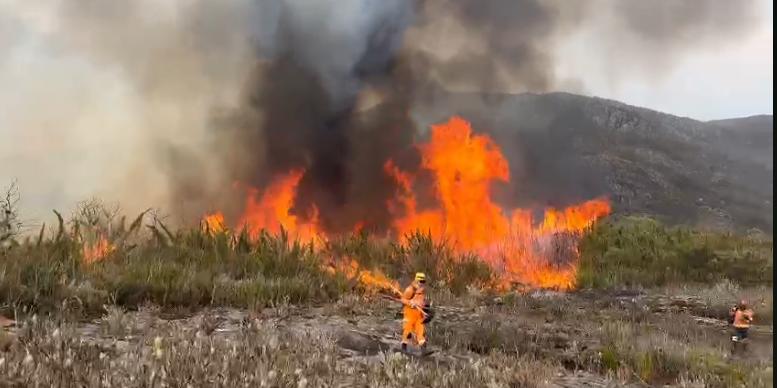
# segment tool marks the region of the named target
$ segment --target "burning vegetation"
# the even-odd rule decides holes
[[[542,161],[559,159],[567,152],[550,131],[526,136],[523,148],[476,131],[464,118],[453,117],[421,136],[416,125],[439,107],[450,111],[461,94],[479,94],[485,106],[468,108],[468,118],[491,117],[488,100],[495,94],[586,88],[591,73],[566,46],[589,34],[598,37],[588,46],[610,82],[635,70],[661,76],[691,47],[714,47],[756,25],[754,2],[575,2],[530,0],[272,1],[171,0],[167,2],[84,2],[27,8],[5,7],[19,41],[11,39],[11,65],[41,58],[39,84],[12,71],[8,78],[13,106],[9,122],[29,139],[47,139],[51,121],[70,131],[69,142],[41,142],[14,152],[0,170],[55,182],[37,187],[76,186],[82,194],[103,192],[132,209],[158,205],[187,224],[168,229],[161,214],[146,210],[129,223],[118,211],[93,202],[82,204],[68,223],[60,214],[52,234],[42,225],[37,236],[23,236],[12,189],[0,203],[0,314],[18,317],[20,325],[8,335],[0,328],[1,373],[9,385],[134,385],[232,385],[321,386],[341,385],[420,386],[450,385],[533,386],[579,371],[643,383],[718,386],[768,386],[772,379],[771,346],[765,363],[721,358],[717,318],[743,284],[772,290],[772,241],[664,227],[649,220],[601,220],[611,212],[607,186],[566,179],[585,168],[560,162],[553,184],[506,198],[499,190],[544,186],[521,176],[517,164],[550,176]],[[438,316],[429,341],[441,351],[432,368],[387,354],[390,319],[375,294],[396,293],[415,272],[405,321],[425,305],[427,275]],[[712,304],[689,303],[687,298],[654,303],[643,295],[503,292],[498,298],[479,290],[602,288],[678,286],[687,291],[689,283],[708,283]],[[89,159],[41,158],[49,149],[61,155],[92,151]],[[762,301],[757,320],[771,321],[772,300]],[[658,63],[662,66],[623,66],[625,57],[639,65]],[[51,207],[69,203],[69,195],[61,195]],[[551,119],[536,108],[534,122]],[[178,319],[196,309],[204,310],[193,318]],[[543,155],[517,155],[521,148]],[[83,75],[70,69],[84,64]],[[622,57],[612,61],[614,46]]]
[[[90,264],[103,259],[112,252],[116,248],[103,236],[98,236],[97,241],[93,243],[89,243],[85,242],[83,246],[83,255],[84,263]]]
[[[216,233],[222,232],[225,227],[223,214],[221,212],[217,212],[206,216],[203,220],[203,226],[207,232]]]
[[[535,287],[572,288],[574,281],[579,233],[611,210],[606,199],[592,199],[609,189],[596,183],[582,192],[553,185],[521,194],[522,203],[505,203],[491,192],[492,186],[510,184],[513,152],[484,135],[476,135],[465,121],[457,118],[433,128],[428,142],[419,142],[416,116],[428,114],[434,106],[451,107],[455,93],[546,92],[580,80],[575,75],[561,77],[554,71],[575,58],[562,58],[556,46],[590,27],[605,26],[603,53],[611,47],[639,47],[630,57],[657,59],[666,66],[651,67],[650,71],[667,69],[680,49],[703,42],[676,39],[677,35],[700,37],[706,34],[666,33],[703,30],[708,24],[719,27],[713,43],[751,28],[755,7],[715,2],[689,6],[674,4],[646,7],[639,2],[603,8],[565,2],[527,0],[463,1],[321,2],[314,5],[299,1],[214,2],[174,1],[178,6],[103,3],[50,9],[51,26],[45,28],[46,46],[82,59],[122,82],[128,103],[113,105],[128,109],[115,117],[133,118],[128,126],[101,123],[88,131],[137,129],[130,150],[149,150],[152,155],[116,167],[98,163],[106,174],[79,174],[79,187],[107,193],[131,209],[158,205],[182,219],[195,220],[216,209],[202,221],[208,231],[240,230],[252,239],[285,231],[298,240],[323,242],[355,230],[401,242],[416,231],[448,244],[459,254],[473,254],[495,270],[503,287],[516,282]],[[82,107],[101,105],[75,102],[71,124],[80,128]],[[102,257],[107,245],[101,242],[84,250],[84,257]],[[525,205],[548,199],[546,192],[554,192],[554,209]],[[541,151],[551,160],[566,149],[549,146]],[[106,148],[106,160],[125,160],[111,157],[120,149]],[[100,178],[91,187],[82,180],[88,175]],[[162,241],[172,240],[171,234],[158,227]],[[102,188],[120,176],[120,187]],[[538,182],[521,181],[513,184],[527,187]]]
[[[448,122],[433,126],[430,141],[415,145],[422,161],[419,170],[411,172],[400,169],[392,158],[384,162],[384,173],[396,183],[395,195],[385,203],[393,219],[384,237],[402,240],[415,233],[427,235],[437,242],[447,241],[458,255],[475,254],[499,274],[498,285],[505,288],[517,283],[534,288],[570,289],[574,287],[578,254],[576,242],[582,232],[600,218],[610,213],[609,201],[599,198],[561,209],[545,208],[541,218],[535,219],[530,209],[505,209],[492,199],[492,185],[497,182],[510,183],[509,166],[499,147],[488,135],[474,134],[469,123],[460,117],[453,117]],[[335,234],[320,223],[318,207],[314,203],[301,215],[295,214],[298,187],[306,172],[301,169],[294,169],[277,177],[263,190],[248,188],[243,212],[235,226],[255,239],[262,230],[275,235],[282,230],[300,241],[325,241]],[[384,284],[382,277],[348,265],[345,272],[369,283]],[[221,230],[224,220],[222,212],[205,215],[204,222],[213,231]],[[432,194],[424,207],[419,204],[426,187],[431,187]],[[349,229],[362,231],[365,221],[357,221]]]
[[[352,259],[347,259],[325,267],[326,271],[331,274],[335,274],[339,273],[344,275],[349,280],[357,282],[363,289],[369,293],[374,293],[385,292],[395,294],[401,293],[399,283],[395,280],[391,279],[381,271],[375,270],[368,270],[361,268],[358,262]]]

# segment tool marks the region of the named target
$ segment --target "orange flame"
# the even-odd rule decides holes
[[[553,250],[558,248],[558,239],[579,233],[610,212],[609,203],[602,198],[560,210],[547,209],[539,227],[533,227],[531,212],[518,208],[508,217],[502,209],[491,200],[490,187],[493,181],[509,182],[509,167],[499,148],[486,135],[473,135],[469,123],[456,116],[445,124],[432,126],[431,142],[419,146],[422,156],[422,167],[433,173],[437,199],[442,207],[419,212],[412,188],[412,176],[399,170],[390,160],[384,167],[387,173],[395,178],[400,190],[397,200],[390,203],[390,208],[398,216],[394,223],[395,230],[402,235],[416,231],[429,233],[435,238],[448,238],[458,252],[475,252],[493,266],[504,270],[503,283],[519,282],[535,287],[567,289],[574,287],[577,252],[574,244],[565,252],[567,264],[556,264]],[[405,209],[401,216],[397,211],[398,206]]]
[[[391,200],[388,204],[389,210],[395,213],[399,213],[398,207],[404,207],[405,216],[396,218],[393,222],[393,228],[401,234],[417,231],[434,236],[441,236],[443,233],[443,220],[441,212],[431,211],[418,212],[416,199],[412,189],[412,177],[398,169],[390,159],[384,166],[384,170],[397,181],[401,191],[398,195],[398,201],[401,206],[397,206]]]
[[[358,263],[352,259],[346,259],[347,261],[338,263],[337,265],[331,265],[325,268],[331,273],[338,272],[344,274],[349,279],[358,281],[365,289],[369,293],[377,293],[383,291],[390,291],[397,295],[401,295],[399,283],[394,280],[389,278],[384,274],[378,270],[371,270],[361,269]]]
[[[420,209],[414,189],[415,175],[399,169],[390,159],[384,165],[384,171],[396,181],[398,188],[395,198],[387,204],[394,217],[392,224],[393,231],[401,237],[417,231],[430,234],[434,239],[447,239],[459,253],[474,252],[501,273],[501,285],[505,287],[518,283],[531,287],[570,289],[575,286],[578,259],[577,238],[598,219],[611,213],[610,204],[606,199],[596,199],[562,209],[545,208],[543,218],[536,223],[528,209],[505,210],[491,200],[491,186],[495,181],[506,183],[510,181],[509,166],[499,147],[488,136],[473,134],[470,124],[462,118],[453,117],[446,123],[432,126],[431,141],[418,146],[422,156],[422,167],[432,174],[438,208]],[[239,224],[255,239],[262,229],[277,235],[282,228],[295,238],[310,241],[325,239],[324,230],[319,224],[317,207],[312,207],[306,221],[292,213],[298,185],[305,171],[298,169],[277,177],[263,192],[250,188]],[[386,288],[399,291],[398,284],[380,273],[361,270],[354,260],[336,269],[370,288]],[[205,217],[204,221],[213,230],[223,230],[223,214],[215,213]],[[364,223],[356,223],[353,229],[356,233],[364,227]]]
[[[276,235],[282,228],[295,238],[305,241],[311,241],[320,236],[318,225],[318,209],[314,207],[310,210],[310,221],[302,223],[296,215],[291,214],[291,209],[294,204],[297,186],[303,175],[304,170],[295,170],[274,180],[259,198],[259,191],[253,188],[249,190],[249,194],[246,200],[244,213],[238,224],[246,228],[251,237],[256,238],[262,229]]]
[[[93,244],[84,243],[82,250],[84,262],[87,264],[90,264],[103,259],[109,254],[114,251],[115,247],[103,236],[99,236],[98,240]]]
[[[203,220],[204,224],[208,231],[214,233],[218,233],[224,231],[225,227],[225,223],[224,216],[221,212],[217,212],[205,216]]]

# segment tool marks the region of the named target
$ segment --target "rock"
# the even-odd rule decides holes
[[[338,330],[335,336],[337,345],[343,348],[361,353],[366,355],[379,353],[390,349],[390,345],[387,344],[369,335],[353,330]]]
[[[530,297],[537,299],[557,299],[566,298],[566,293],[558,291],[552,290],[546,290],[537,290],[530,293]]]
[[[570,341],[569,337],[566,333],[562,332],[558,332],[552,337],[555,348],[567,348]]]
[[[130,343],[128,341],[122,340],[116,340],[114,344],[114,348],[118,351],[122,352],[126,351],[129,347]]]

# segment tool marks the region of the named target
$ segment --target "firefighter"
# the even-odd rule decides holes
[[[411,336],[413,336],[418,346],[424,348],[426,341],[424,334],[424,324],[425,314],[423,310],[425,303],[425,290],[426,278],[424,273],[419,272],[415,274],[414,280],[405,290],[401,296],[401,301],[404,305],[403,310],[403,329],[401,347],[403,351],[407,351],[407,345]]]
[[[732,338],[733,341],[738,342],[744,341],[747,337],[750,326],[754,318],[754,313],[749,307],[747,301],[743,300],[731,310],[731,320],[736,334]]]

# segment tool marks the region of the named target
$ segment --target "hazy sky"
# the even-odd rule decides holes
[[[763,21],[754,32],[738,39],[733,39],[718,47],[706,47],[690,52],[666,72],[655,72],[663,75],[659,78],[647,77],[636,69],[623,68],[618,78],[601,71],[603,62],[613,59],[591,54],[590,46],[596,35],[582,33],[572,39],[562,50],[563,59],[558,72],[575,76],[583,82],[585,94],[595,95],[682,116],[703,120],[710,120],[773,113],[773,5],[771,0],[759,0],[759,6]]]
[[[705,120],[772,113],[773,97],[772,85],[773,75],[773,6],[771,0],[759,0],[763,21],[755,32],[716,48],[706,48],[691,52],[658,78],[647,76],[642,72],[624,67],[617,78],[602,71],[604,62],[613,60],[605,55],[591,55],[590,45],[596,38],[596,31],[580,32],[559,48],[558,75],[577,79],[569,91],[608,98],[669,113]],[[0,1],[0,13],[9,13],[0,19],[0,50],[9,51],[0,55],[0,61],[11,61],[4,66],[0,63],[0,79],[6,80],[11,72],[23,73],[25,67],[41,68],[56,62],[57,68],[63,64],[76,67],[77,58],[65,57],[46,45],[45,35],[38,32],[47,30],[52,19],[50,12],[54,7],[38,6],[11,1],[9,6]],[[0,93],[4,105],[14,94]]]

